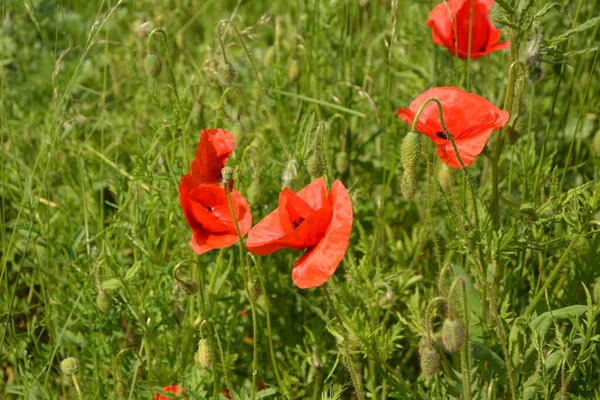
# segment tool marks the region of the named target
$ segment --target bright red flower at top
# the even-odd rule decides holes
[[[482,151],[486,144],[492,132],[504,126],[509,119],[509,113],[499,109],[483,97],[452,87],[431,88],[419,95],[410,105],[408,109],[404,108],[398,109],[397,115],[407,123],[412,124],[417,112],[423,103],[432,97],[438,99],[442,105],[443,117],[449,132],[453,137],[462,160],[465,166],[469,166]],[[415,129],[430,138],[437,146],[437,154],[445,163],[454,168],[461,168],[452,145],[441,126],[436,103],[431,102],[425,106],[420,116]]]
[[[184,389],[182,386],[181,388],[177,385],[170,385],[172,386],[167,386],[162,388],[162,391],[169,393],[172,393],[178,396],[183,396],[184,394]],[[154,395],[154,400],[169,400],[173,397],[168,397],[164,395],[156,393]]]
[[[324,178],[319,178],[297,193],[286,187],[280,194],[278,208],[251,229],[246,244],[248,250],[258,255],[267,255],[281,249],[286,248],[298,250],[307,249],[304,255],[295,263],[292,274],[293,281],[300,288],[311,288],[321,285],[331,277],[344,256],[349,242],[353,217],[352,206],[348,192],[339,179],[334,182],[328,195]]]
[[[433,41],[437,44],[444,46],[454,55],[464,59],[468,59],[469,29],[471,22],[471,5],[473,0],[449,0],[436,5],[429,15],[427,23],[431,28]],[[510,48],[510,42],[497,43],[500,37],[500,30],[494,28],[488,15],[495,0],[474,0],[471,34],[471,59],[475,59],[497,50]]]
[[[232,133],[222,129],[206,129],[201,132],[195,160],[191,164],[190,172],[182,177],[179,188],[181,205],[188,224],[193,230],[191,244],[194,251],[199,254],[213,249],[227,247],[237,242],[238,238],[233,218],[231,214],[225,189],[220,185],[222,181],[221,170],[234,149],[235,142]],[[231,194],[233,206],[242,236],[244,236],[251,227],[252,218],[248,204],[243,196],[232,187]]]

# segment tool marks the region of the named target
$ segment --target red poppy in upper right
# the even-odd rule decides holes
[[[430,13],[427,25],[431,27],[432,37],[435,43],[446,47],[454,55],[464,59],[468,59],[469,49],[469,33],[471,29],[471,44],[470,59],[479,58],[497,50],[510,48],[510,42],[497,42],[500,38],[500,30],[494,28],[489,17],[490,12],[495,0],[448,0],[436,5]],[[471,6],[473,2],[473,14],[471,19]],[[470,30],[471,21],[473,25]]]
[[[440,87],[427,90],[415,98],[408,107],[398,109],[397,115],[410,125],[423,103],[432,98],[439,100],[441,104],[445,124],[457,147],[458,153],[465,167],[469,166],[483,150],[492,132],[504,126],[509,121],[509,112],[500,109],[486,99],[478,95],[466,92],[454,87]],[[425,107],[420,115],[416,125],[416,130],[430,138],[437,146],[437,153],[441,160],[453,168],[460,168],[460,164],[452,145],[441,125],[437,105],[433,102],[429,102]]]

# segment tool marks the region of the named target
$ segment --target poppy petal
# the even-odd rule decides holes
[[[295,284],[300,288],[311,288],[321,285],[331,277],[344,257],[348,246],[352,226],[353,216],[352,205],[348,192],[342,183],[338,179],[333,183],[329,196],[329,201],[332,205],[332,218],[325,235],[317,245],[309,249],[295,264],[292,274],[292,278]]]
[[[281,226],[286,233],[292,232],[295,229],[293,225],[297,220],[305,218],[314,211],[308,204],[289,188],[285,187],[280,194],[278,206]]]
[[[221,182],[221,170],[230,156],[235,146],[235,141],[233,135],[228,131],[221,129],[205,129],[201,131],[199,143],[196,152],[196,157],[191,166],[191,174],[197,184],[203,183],[208,184],[215,184]]]
[[[316,210],[322,208],[324,204],[328,204],[328,199],[327,188],[324,177],[319,177],[298,192],[297,193],[298,197],[305,201],[312,209]]]
[[[432,29],[432,37],[435,43],[439,45],[442,45],[450,49],[455,46],[454,41],[455,36],[454,31],[454,17],[465,2],[467,0],[451,0],[439,3],[434,7],[430,13],[426,24]]]

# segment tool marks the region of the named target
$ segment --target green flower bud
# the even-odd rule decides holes
[[[162,62],[160,56],[154,52],[150,52],[152,53],[148,53],[144,61],[144,69],[147,75],[153,78],[157,78],[160,74],[162,70]]]
[[[412,199],[416,191],[417,187],[417,183],[416,176],[412,173],[407,170],[402,175],[400,182],[399,188],[402,195],[408,200]]]
[[[261,186],[259,181],[258,180],[254,180],[250,185],[247,190],[247,198],[249,203],[251,204],[255,204],[259,201],[261,194]]]
[[[300,64],[297,59],[293,59],[289,64],[288,66],[287,75],[289,81],[292,82],[296,82],[299,78],[301,74],[301,69]]]
[[[60,365],[60,368],[63,374],[67,376],[72,376],[77,374],[80,365],[78,360],[74,357],[70,357],[63,360]]]
[[[271,65],[272,64],[276,54],[276,50],[275,46],[270,46],[265,53],[263,60],[263,64],[267,67]]]
[[[440,355],[436,349],[431,345],[425,345],[420,346],[419,350],[420,358],[420,365],[422,373],[428,380],[432,378],[441,368],[440,363],[441,359]]]
[[[595,133],[593,141],[593,146],[594,152],[598,155],[600,155],[600,129]]]
[[[452,180],[450,168],[447,164],[443,163],[442,163],[439,169],[437,174],[437,178],[438,182],[442,188],[446,191],[450,188],[452,184]]]
[[[342,175],[343,174],[347,172],[349,165],[349,158],[348,153],[344,152],[346,151],[342,151],[336,154],[336,156],[335,163],[337,172]]]
[[[236,79],[237,75],[236,71],[232,64],[228,62],[221,64],[221,65],[219,69],[219,76],[222,83],[226,86],[231,86]]]
[[[306,166],[307,170],[309,173],[311,177],[315,177],[320,176],[323,171],[323,164],[321,158],[317,154],[313,153],[313,154],[308,160]]]
[[[199,283],[196,281],[188,277],[178,278],[178,283],[181,290],[187,295],[192,295],[198,292],[199,290]]]
[[[539,64],[537,64],[528,70],[528,79],[531,85],[538,83],[543,77],[543,70]]]
[[[297,167],[298,167],[297,163],[295,159],[291,159],[286,165],[282,174],[282,188],[288,187],[292,186],[290,185],[295,181],[297,174]]]
[[[112,305],[112,299],[110,295],[104,291],[102,289],[97,295],[96,300],[96,304],[99,310],[105,314],[109,312]]]
[[[409,172],[414,173],[418,159],[420,155],[421,147],[419,133],[410,131],[405,137],[402,142],[401,149],[401,160],[404,170]]]
[[[212,355],[209,344],[207,339],[201,339],[198,345],[198,349],[196,353],[196,360],[199,365],[204,369],[210,369],[212,366]]]
[[[125,384],[121,381],[119,380],[116,385],[115,390],[116,393],[119,398],[123,398],[127,396],[127,392]]]
[[[458,352],[465,342],[465,338],[466,334],[465,329],[463,325],[460,320],[456,319],[453,320],[449,319],[445,319],[442,328],[442,332],[441,336],[444,347],[449,353],[454,353]]]

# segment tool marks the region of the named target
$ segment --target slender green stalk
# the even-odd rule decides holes
[[[83,400],[83,395],[79,384],[78,379],[76,375],[72,375],[72,382],[75,389],[77,393],[78,397],[79,400]]]

